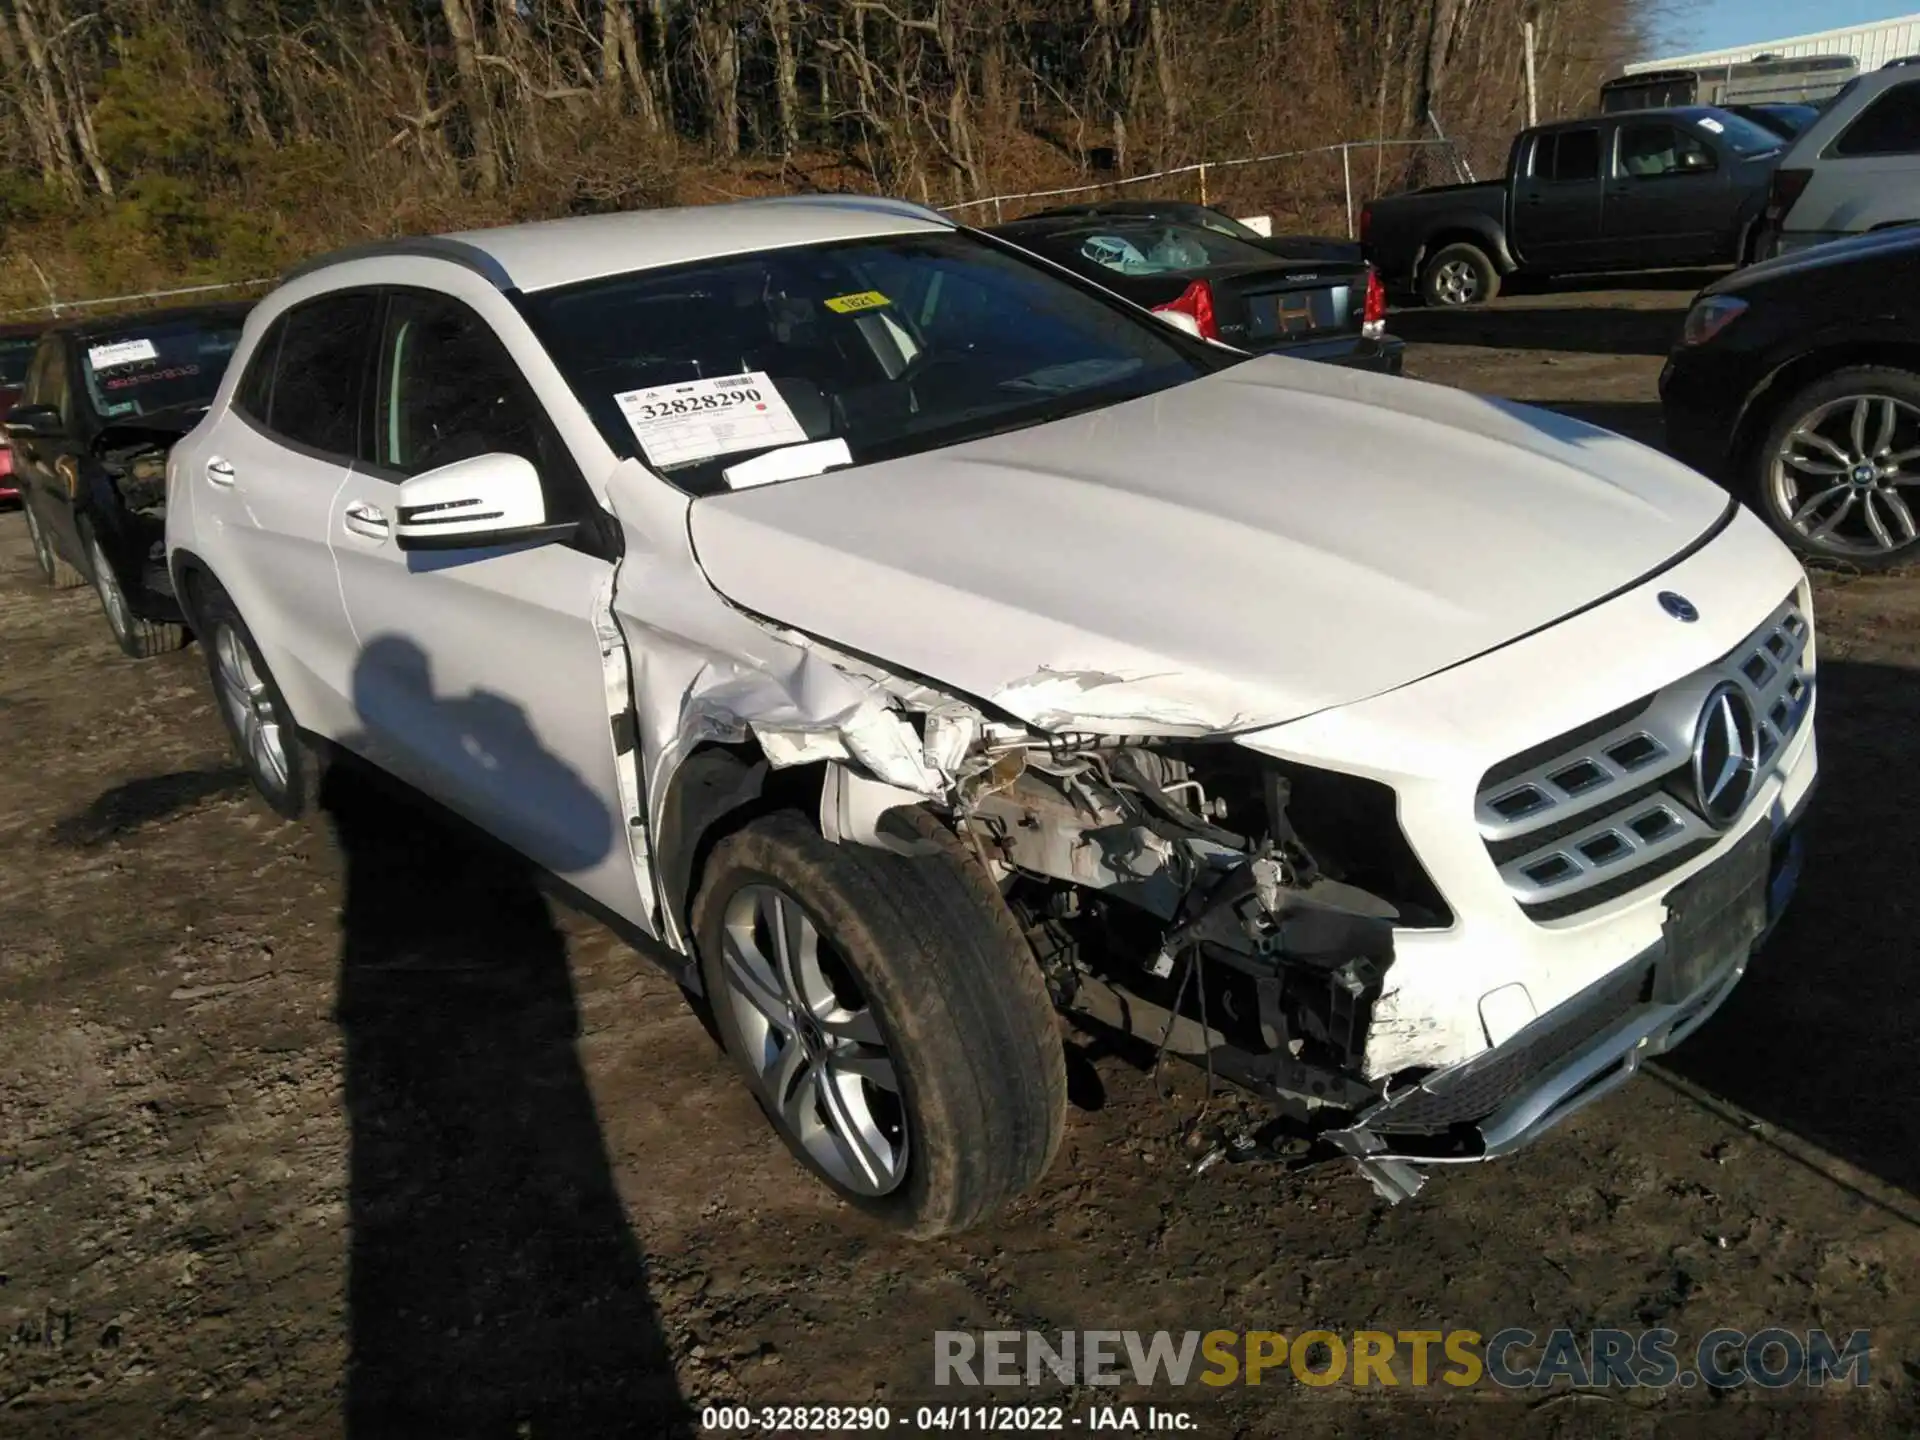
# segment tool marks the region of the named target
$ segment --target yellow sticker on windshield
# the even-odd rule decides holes
[[[885,295],[876,291],[867,291],[828,298],[823,302],[829,310],[839,314],[851,314],[888,306],[892,303]]]

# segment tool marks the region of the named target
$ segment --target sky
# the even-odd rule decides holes
[[[1777,39],[1799,34],[1873,22],[1920,11],[1920,0],[1823,0],[1819,5],[1809,5],[1806,0],[1694,0],[1674,7],[1678,12],[1666,28],[1662,49],[1668,52],[1720,49]]]

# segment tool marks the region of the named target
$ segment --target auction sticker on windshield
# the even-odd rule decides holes
[[[651,465],[657,468],[669,468],[739,451],[799,443],[809,438],[765,372],[750,372],[733,376],[708,378],[620,393],[614,397]]]
[[[850,314],[885,307],[892,303],[886,295],[876,291],[867,291],[828,298],[823,302],[828,310],[838,314]]]
[[[151,339],[139,338],[91,346],[87,353],[91,368],[98,371],[134,363],[156,360],[159,356]]]

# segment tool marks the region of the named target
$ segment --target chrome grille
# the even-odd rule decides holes
[[[1811,704],[1814,689],[1812,629],[1803,588],[1791,594],[1755,632],[1725,657],[1643,699],[1496,766],[1483,778],[1476,801],[1476,820],[1484,841],[1510,892],[1532,918],[1545,921],[1576,914],[1676,869],[1717,842],[1721,834],[1691,803],[1690,758],[1701,707],[1714,688],[1731,680],[1745,691],[1755,713],[1759,769],[1764,776],[1799,729]]]

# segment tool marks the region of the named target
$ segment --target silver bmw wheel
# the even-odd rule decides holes
[[[1472,303],[1479,295],[1479,277],[1473,263],[1464,259],[1457,259],[1438,265],[1434,277],[1434,289],[1438,298],[1446,305],[1464,305]]]
[[[220,699],[231,720],[242,749],[257,778],[283,793],[289,788],[289,769],[285,741],[271,694],[255,666],[246,645],[232,625],[219,624],[214,631],[212,646]]]
[[[906,1178],[909,1160],[908,1130],[896,1067],[877,1019],[851,970],[796,898],[775,885],[746,884],[729,899],[723,918],[720,965],[726,992],[722,997],[743,1043],[744,1057],[777,1124],[828,1175],[854,1194],[877,1197],[893,1192]]]
[[[94,587],[112,632],[124,647],[132,631],[132,616],[124,594],[116,576],[96,537],[89,536],[89,558],[92,566]]]
[[[1768,465],[1767,483],[1773,508],[1809,550],[1841,557],[1884,557],[1920,541],[1914,510],[1920,484],[1920,408],[1886,394],[1843,395],[1811,408],[1782,436]]]
[[[30,502],[25,501],[23,496],[23,508],[25,512],[30,541],[36,560],[44,575],[51,578],[53,570],[53,554],[51,546],[34,513]]]

